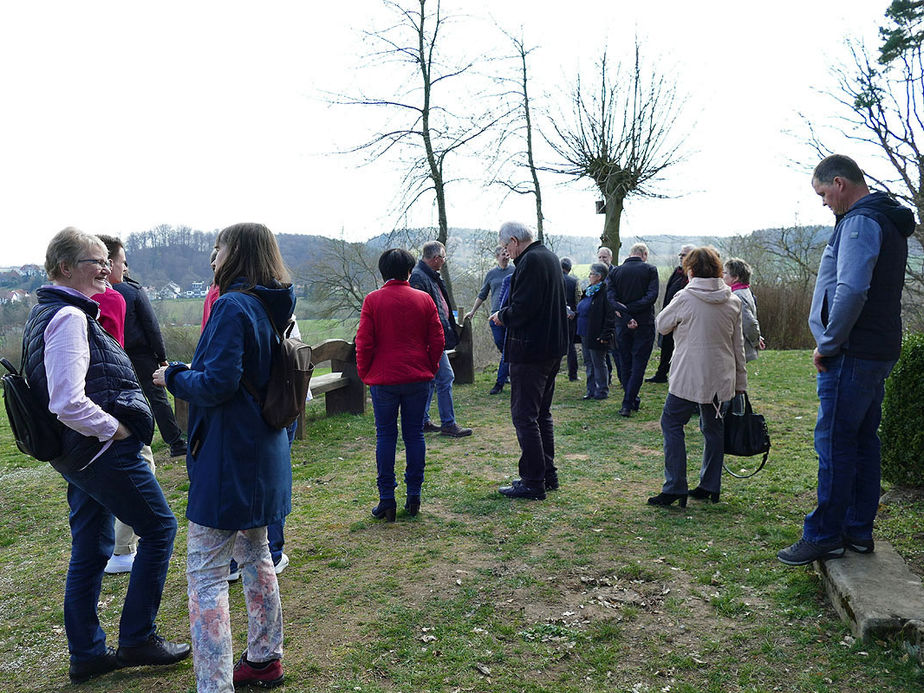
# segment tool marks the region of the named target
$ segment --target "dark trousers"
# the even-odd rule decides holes
[[[659,363],[655,377],[662,379],[667,377],[669,373],[671,360],[674,349],[674,343],[673,332],[661,336],[660,353],[660,358]]]
[[[500,385],[506,384],[509,380],[509,366],[504,357],[504,346],[506,331],[506,327],[495,325],[494,323],[488,322],[492,332],[492,337],[497,348],[500,354],[500,360],[498,370],[496,383]]]
[[[635,329],[623,328],[619,334],[619,359],[618,364],[620,380],[624,389],[623,407],[633,410],[638,408],[638,395],[653,345],[654,337],[654,324],[640,325]]]
[[[577,379],[578,375],[578,363],[577,352],[575,344],[576,336],[576,319],[569,320],[569,342],[567,356],[567,364],[569,380],[573,381]]]
[[[664,444],[665,472],[665,482],[661,491],[671,494],[684,494],[688,493],[687,476],[687,458],[685,442],[684,428],[694,412],[699,413],[699,425],[704,437],[703,457],[698,486],[708,491],[718,493],[721,489],[721,479],[724,454],[724,419],[717,416],[716,408],[711,404],[701,404],[681,398],[669,393],[666,399],[661,418],[661,426]]]
[[[146,355],[130,354],[130,358],[140,382],[143,391],[151,406],[154,417],[163,440],[168,444],[172,444],[181,438],[182,432],[177,424],[173,410],[168,400],[165,388],[155,385],[152,379],[153,373],[160,365],[153,355]]]
[[[511,414],[521,451],[518,470],[521,479],[527,487],[542,490],[546,479],[556,479],[557,472],[554,462],[554,427],[550,409],[554,393],[555,378],[560,368],[561,356],[534,363],[510,363],[511,397]]]

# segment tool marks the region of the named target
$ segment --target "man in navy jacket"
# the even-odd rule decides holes
[[[555,378],[568,345],[567,313],[564,281],[559,259],[540,242],[534,240],[531,229],[517,222],[507,222],[501,226],[498,242],[506,248],[516,267],[510,281],[510,290],[505,305],[491,316],[492,323],[506,327],[505,355],[510,365],[511,395],[511,414],[521,451],[519,466],[520,479],[500,489],[500,493],[511,498],[545,499],[547,490],[558,489],[557,469],[554,464],[554,428],[550,408],[554,392]]]
[[[912,212],[883,193],[870,193],[859,165],[846,156],[832,155],[822,160],[813,172],[812,187],[836,216],[835,229],[823,251],[810,310],[809,325],[817,344],[813,356],[820,404],[814,439],[819,465],[816,509],[805,517],[802,539],[777,554],[780,561],[788,565],[803,565],[844,555],[845,548],[862,554],[874,551],[872,531],[880,496],[880,442],[877,434],[886,379],[900,354],[902,334],[901,302],[907,257],[907,239],[916,228]]]
[[[617,340],[619,351],[619,375],[625,396],[619,414],[627,418],[640,407],[639,392],[654,340],[654,306],[659,290],[658,269],[647,263],[648,249],[644,243],[635,243],[623,264],[612,268],[607,279],[607,296],[620,318],[617,323]]]

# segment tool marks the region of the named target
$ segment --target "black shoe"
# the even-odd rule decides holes
[[[372,509],[371,513],[374,518],[379,519],[383,519],[387,522],[396,522],[396,504],[394,500],[388,502],[380,500],[379,504]]]
[[[667,377],[663,375],[656,374],[650,378],[646,378],[644,382],[649,383],[667,383],[668,381]]]
[[[442,431],[441,427],[434,424],[429,420],[424,423],[423,428],[423,433],[437,433]]]
[[[689,496],[697,500],[703,500],[710,499],[714,503],[718,503],[720,494],[719,492],[711,492],[703,489],[700,485],[693,490],[689,492]]]
[[[453,422],[454,423],[448,426],[443,426],[440,430],[441,435],[449,437],[458,438],[464,437],[472,435],[472,429],[460,427],[457,423]]]
[[[620,415],[627,418],[631,416],[632,415],[632,411],[627,407],[623,406],[619,411],[619,415]]]
[[[557,475],[555,476],[546,476],[544,483],[544,487],[546,491],[553,491],[559,489],[559,481]]]
[[[640,407],[640,401],[641,401],[639,397],[636,397],[633,403],[632,408],[633,411],[639,411]]]
[[[574,382],[578,381],[578,377],[576,376],[569,376],[569,380],[570,382]]]
[[[147,643],[139,646],[129,647],[119,647],[117,651],[117,659],[120,666],[124,667],[154,665],[168,665],[176,663],[189,656],[191,650],[189,645],[185,643],[177,643],[165,640],[162,636],[155,633],[150,636]]]
[[[857,539],[844,535],[844,547],[852,551],[861,554],[869,554],[874,552],[875,547],[873,539]]]
[[[777,555],[778,560],[786,565],[795,566],[807,565],[817,560],[822,561],[842,557],[845,551],[843,543],[839,541],[828,544],[820,544],[808,541],[803,538],[792,545],[779,551]]]
[[[406,499],[405,510],[408,515],[415,516],[418,514],[420,506],[420,495],[409,495]]]
[[[680,508],[685,508],[687,504],[687,494],[672,494],[661,492],[656,496],[648,498],[647,503],[651,505],[667,507],[677,501]]]
[[[489,392],[490,395],[496,395],[502,392],[504,385],[501,383],[496,383]]]
[[[84,662],[75,663],[71,663],[69,669],[69,675],[71,683],[78,684],[85,682],[91,679],[115,670],[121,666],[117,658],[116,651],[113,647],[107,647],[105,654],[93,658]]]
[[[177,457],[186,456],[187,452],[187,443],[185,439],[179,437],[179,439],[170,444],[170,457]]]
[[[585,394],[582,398],[584,400],[589,400],[594,399],[594,396],[589,394]]]
[[[521,498],[535,500],[543,500],[547,497],[544,488],[535,489],[527,486],[520,480],[515,480],[508,486],[502,487],[498,490],[501,494],[509,498]]]

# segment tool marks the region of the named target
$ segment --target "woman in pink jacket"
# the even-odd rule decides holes
[[[682,268],[690,281],[656,317],[656,330],[663,335],[673,332],[675,348],[671,363],[669,390],[661,418],[661,427],[664,440],[665,480],[661,493],[647,500],[650,505],[668,506],[676,501],[685,508],[688,495],[700,500],[710,499],[715,503],[719,500],[724,451],[724,414],[729,400],[747,388],[742,328],[742,303],[722,280],[722,263],[716,250],[709,246],[692,249],[684,258]],[[684,427],[694,412],[698,412],[705,441],[699,485],[689,494],[686,473],[687,464]]]
[[[426,293],[410,287],[407,280],[417,261],[404,249],[388,249],[379,258],[379,270],[385,283],[383,287],[367,295],[364,301],[355,342],[359,377],[370,387],[376,426],[377,483],[380,501],[372,511],[374,518],[395,522],[397,505],[394,491],[397,484],[394,470],[397,439],[397,419],[400,409],[402,434],[406,450],[406,512],[415,516],[419,510],[426,451],[423,429],[423,422],[430,382],[435,376],[444,347],[443,329],[433,299]]]

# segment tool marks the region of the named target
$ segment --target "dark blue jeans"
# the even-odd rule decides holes
[[[406,459],[405,481],[407,496],[420,495],[424,474],[426,447],[423,432],[424,416],[429,396],[430,382],[390,385],[371,385],[370,390],[373,406],[376,429],[377,484],[381,501],[395,499],[394,489],[397,485],[394,468],[397,439],[397,420],[400,410],[402,437],[405,445]]]
[[[623,327],[618,334],[619,359],[618,364],[619,377],[624,389],[623,407],[634,410],[638,405],[637,399],[643,380],[645,370],[653,347],[654,337],[654,324],[650,325],[640,325],[634,329]]]
[[[505,327],[496,325],[491,322],[489,322],[494,342],[499,351],[501,356],[499,363],[496,384],[506,384],[509,380],[509,367],[504,357],[504,346],[506,331]]]
[[[561,357],[533,363],[513,363],[510,368],[511,384],[511,414],[521,451],[518,469],[522,481],[528,488],[543,489],[545,481],[557,478],[557,470],[554,464],[554,425],[550,409],[555,387],[555,378],[560,368]]]
[[[881,408],[884,392],[884,382],[895,362],[862,359],[842,355],[824,360],[828,371],[817,373],[817,390],[819,398],[819,408],[814,437],[819,463],[816,509],[805,518],[803,538],[816,543],[838,542],[844,534],[857,539],[870,539],[880,497],[880,442],[877,432],[881,417]]]
[[[177,522],[154,475],[141,455],[141,443],[133,437],[113,443],[107,451],[85,469],[62,475],[68,482],[69,521],[72,535],[72,549],[65,590],[64,617],[71,662],[84,662],[106,652],[106,636],[99,623],[97,608],[104,568],[114,547],[113,515],[132,528],[140,538],[120,619],[119,645],[129,647],[143,645],[153,633],[177,528]]]

